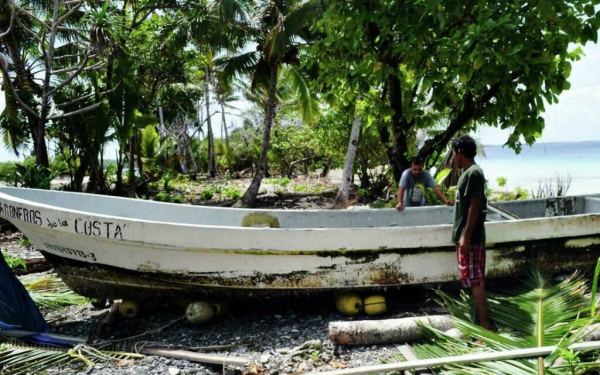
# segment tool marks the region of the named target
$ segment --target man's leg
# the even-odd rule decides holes
[[[488,308],[486,294],[484,284],[479,285],[473,285],[471,289],[473,297],[477,310],[479,317],[479,323],[482,327],[491,331],[494,331],[494,327],[489,323],[488,314]]]

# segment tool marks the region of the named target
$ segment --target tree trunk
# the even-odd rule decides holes
[[[192,163],[193,169],[193,175],[195,176],[198,172],[198,167],[197,163],[191,144],[191,140],[188,140],[188,147],[189,157]]]
[[[221,103],[222,121],[222,128],[224,131],[225,137],[226,151],[226,155],[225,155],[228,166],[230,177],[233,173],[233,169],[229,154],[230,150],[229,142],[228,137],[228,132],[226,123],[226,119],[224,105],[225,104]]]
[[[349,190],[352,179],[354,162],[360,133],[361,123],[361,118],[358,114],[358,105],[355,104],[354,119],[352,125],[343,173],[338,192],[334,204],[333,209],[340,209],[348,207],[349,194]]]
[[[401,175],[404,170],[410,167],[408,151],[408,145],[407,141],[408,133],[407,125],[404,120],[402,96],[402,90],[399,78],[394,75],[390,77],[389,87],[390,85],[390,104],[395,112],[392,118],[393,142],[393,155],[394,161],[392,164],[392,170],[396,181],[399,181]]]
[[[452,329],[452,321],[450,315],[432,315],[424,317],[413,317],[396,319],[380,320],[331,322],[329,325],[329,336],[331,341],[339,345],[367,345],[386,344],[410,342],[424,338],[424,330],[418,323],[432,326],[434,328],[443,332]]]
[[[183,140],[182,139],[183,135],[180,135],[177,143],[177,147],[176,148],[179,162],[182,173],[187,174],[188,172],[188,168],[186,151],[187,149],[185,144]]]
[[[123,176],[124,158],[119,149],[116,153],[117,169],[116,176],[115,191],[114,189],[115,195],[119,196],[123,195]]]
[[[258,194],[262,180],[265,174],[267,166],[267,154],[269,147],[271,129],[275,115],[275,110],[276,92],[278,73],[278,62],[274,62],[270,64],[270,75],[267,107],[261,152],[258,165],[257,171],[249,187],[242,197],[241,200],[236,203],[236,206],[241,206],[254,207],[256,203],[256,198]]]
[[[136,137],[136,148],[137,160],[139,176],[142,181],[144,180],[143,173],[144,175],[143,160],[142,162],[141,144],[142,140],[141,139],[142,137],[141,132],[137,132]]]
[[[208,138],[209,166],[209,173],[210,177],[215,177],[217,173],[216,158],[214,142],[214,138],[212,130],[210,111],[210,87],[209,83],[210,75],[210,71],[208,65],[205,68],[205,89],[206,105],[207,127]]]
[[[135,168],[135,135],[133,135],[130,140],[129,147],[129,163],[128,178],[128,182],[129,184],[133,184],[135,179],[135,172],[134,174]]]

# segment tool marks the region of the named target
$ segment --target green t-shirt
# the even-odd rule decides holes
[[[471,236],[471,244],[484,243],[486,239],[484,223],[485,223],[487,210],[487,200],[485,188],[485,178],[482,170],[478,165],[474,164],[463,172],[458,181],[454,211],[454,218],[452,239],[454,243],[458,243],[467,223],[468,212],[470,207],[470,200],[474,198],[481,198],[480,212]]]

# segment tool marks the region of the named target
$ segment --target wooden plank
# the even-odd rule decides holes
[[[378,373],[394,372],[426,367],[427,368],[436,367],[440,367],[450,363],[457,364],[467,364],[480,362],[495,361],[546,356],[557,350],[557,346],[546,346],[541,347],[493,352],[472,354],[404,362],[365,366],[356,368],[322,372],[312,372],[304,374],[306,375],[366,375]],[[577,352],[579,351],[600,350],[600,341],[592,341],[594,342],[578,343],[570,346],[567,348]]]
[[[148,348],[142,350],[141,353],[147,355],[153,355],[186,360],[190,361],[223,365],[246,366],[251,360],[247,358],[239,357],[225,356],[209,354],[205,354],[187,351],[163,349],[154,349]]]
[[[419,358],[410,345],[402,345],[401,346],[397,346],[398,349],[401,353],[407,360],[408,361],[415,361],[419,360]],[[416,368],[415,370],[418,374],[425,375],[433,375],[433,374],[429,369],[425,368]],[[405,373],[409,373],[406,375],[412,375],[409,370],[405,370]]]
[[[415,361],[419,360],[418,356],[416,354],[409,345],[398,345],[397,348],[403,356],[407,361]],[[416,368],[415,371],[420,374],[425,375],[431,375],[433,374],[427,370],[429,369],[423,368]],[[409,370],[405,370],[405,375],[412,375]]]
[[[518,220],[519,216],[505,209],[499,207],[492,203],[488,202],[488,209],[498,214],[502,217],[508,220]]]

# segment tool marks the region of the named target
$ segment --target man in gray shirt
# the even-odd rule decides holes
[[[411,163],[411,168],[404,171],[399,182],[398,197],[398,202],[396,209],[400,211],[407,207],[422,206],[426,206],[425,195],[425,189],[432,188],[441,200],[447,205],[454,205],[453,201],[447,198],[437,186],[434,179],[429,172],[423,170],[423,161],[419,158],[414,158]]]

